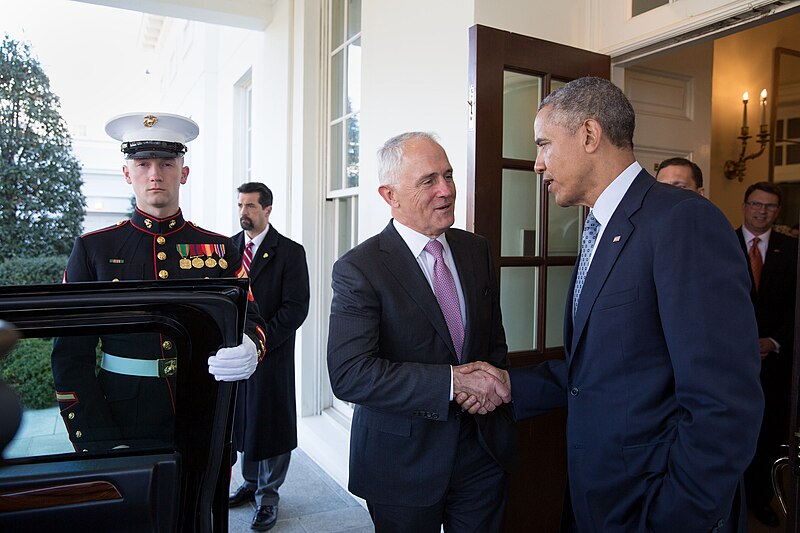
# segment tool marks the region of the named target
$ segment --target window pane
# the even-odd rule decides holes
[[[789,165],[800,164],[800,145],[786,145],[786,164]]]
[[[342,175],[343,171],[343,147],[342,122],[338,122],[330,127],[329,146],[329,162],[330,182],[329,186],[330,190],[334,190],[341,189],[343,181]]]
[[[800,139],[800,118],[787,118],[787,138],[792,139]]]
[[[344,51],[342,50],[332,56],[331,60],[330,73],[330,120],[334,120],[343,116],[344,112],[343,100],[344,82]]]
[[[552,81],[551,79],[551,93],[564,86],[567,82],[562,81],[553,79]]]
[[[536,316],[538,296],[537,291],[538,267],[502,267],[500,277],[500,299],[504,325],[509,352],[532,350],[536,347],[535,331],[536,327]]]
[[[346,187],[357,187],[359,183],[359,115],[357,114],[347,120],[347,156],[346,179]]]
[[[539,181],[537,175],[532,172],[504,169],[502,175],[501,239],[501,256],[536,256],[539,249],[538,241],[540,237],[539,226]]]
[[[573,270],[573,266],[554,266],[547,269],[546,298],[546,322],[545,345],[546,348],[558,347],[563,345],[563,327],[565,304],[567,292]]]
[[[348,5],[347,35],[348,39],[360,32],[361,28],[361,0],[349,0]]]
[[[338,231],[337,238],[337,251],[336,256],[339,257],[352,247],[353,237],[355,229],[353,222],[353,199],[350,197],[336,199],[338,205],[337,214],[337,227]]]
[[[632,0],[632,16],[636,16],[661,6],[669,4],[669,0]]]
[[[548,255],[555,256],[566,256],[577,255],[580,248],[580,234],[581,228],[580,216],[581,212],[579,206],[574,206],[566,208],[561,207],[556,204],[554,195],[548,193]]]
[[[347,47],[348,52],[347,71],[347,113],[356,112],[360,110],[361,67],[361,44],[359,38]]]
[[[540,99],[542,78],[506,71],[504,75],[503,118],[503,157],[527,160],[534,160],[536,156],[536,147],[534,143],[533,122]]]
[[[331,24],[330,28],[331,38],[331,44],[330,49],[334,50],[344,42],[344,0],[332,0],[331,5]]]

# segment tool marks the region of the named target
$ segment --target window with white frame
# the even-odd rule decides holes
[[[361,76],[361,0],[329,0],[326,5],[327,13],[326,65],[327,69],[326,136],[326,192],[325,215],[327,232],[323,247],[323,255],[325,259],[325,272],[330,272],[333,264],[340,256],[358,243],[358,200],[360,172],[360,136],[359,131]],[[348,404],[335,398],[327,384],[325,407],[331,407],[328,412],[335,417],[343,417],[344,424],[353,412]],[[323,306],[329,310],[331,293],[327,292]]]
[[[248,70],[234,85],[234,124],[233,128],[234,154],[234,178],[243,182],[252,181],[252,132],[253,124],[252,101],[252,69]]]

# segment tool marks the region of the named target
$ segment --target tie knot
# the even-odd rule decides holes
[[[435,259],[443,259],[443,246],[441,242],[437,240],[431,240],[425,245],[424,250],[434,256]]]
[[[248,250],[252,250],[253,244],[253,242],[251,241],[247,243],[246,248]]]
[[[752,246],[757,246],[760,241],[760,238],[758,237],[754,237],[754,239],[752,241]]]

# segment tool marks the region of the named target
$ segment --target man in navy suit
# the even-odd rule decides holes
[[[498,532],[502,528],[508,472],[516,457],[516,438],[507,385],[465,363],[481,360],[491,369],[508,367],[507,348],[501,320],[496,276],[486,240],[469,232],[452,229],[456,193],[451,165],[441,145],[429,134],[414,132],[391,138],[378,153],[381,197],[390,205],[393,218],[382,232],[349,251],[334,264],[332,278],[333,293],[328,344],[328,367],[334,395],[355,405],[351,432],[349,490],[365,499],[377,532],[439,533],[442,524],[446,532]],[[464,411],[454,399],[472,397],[471,409]]]
[[[772,464],[781,454],[780,444],[788,444],[792,355],[794,334],[795,294],[797,275],[797,239],[779,233],[771,229],[780,212],[782,195],[779,187],[769,182],[759,182],[747,187],[742,205],[743,225],[736,230],[742,250],[747,258],[753,282],[751,294],[758,326],[761,361],[761,382],[765,399],[765,410],[755,456],[745,475],[747,501],[754,514],[761,522],[774,527],[779,526],[779,519],[769,504],[773,498],[771,475]]]
[[[236,449],[242,452],[242,474],[245,482],[228,498],[231,508],[253,501],[257,509],[250,528],[259,531],[267,531],[277,523],[279,489],[287,475],[292,450],[297,447],[297,436],[294,359],[295,333],[307,317],[309,306],[309,277],[304,247],[278,232],[269,221],[273,203],[273,193],[264,183],[248,182],[238,188],[238,206],[242,231],[231,238],[242,255],[255,301],[266,324],[266,344],[271,359],[248,379],[239,383],[233,427],[233,439]]]
[[[636,163],[633,152],[634,112],[625,95],[608,80],[581,77],[553,93],[541,102],[534,126],[538,151],[535,168],[560,206],[582,205],[589,208],[580,258],[570,286],[565,319],[565,359],[510,370],[515,416],[524,418],[554,407],[567,406],[568,486],[563,522],[565,531],[594,532],[683,532],[733,531],[747,527],[738,491],[743,473],[754,451],[763,403],[758,377],[759,358],[755,317],[750,302],[747,268],[730,224],[716,207],[697,193],[658,183]]]

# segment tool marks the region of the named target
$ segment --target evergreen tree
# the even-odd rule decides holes
[[[12,39],[6,34],[0,46],[0,261],[11,257],[65,254],[69,252],[76,236],[80,233],[85,212],[85,200],[81,190],[82,183],[80,163],[71,152],[71,140],[66,123],[59,113],[60,104],[57,96],[51,92],[48,78],[37,59],[32,56],[30,44]]]

